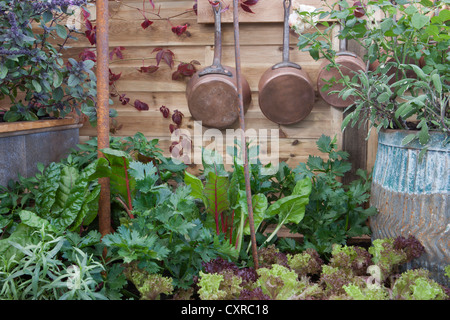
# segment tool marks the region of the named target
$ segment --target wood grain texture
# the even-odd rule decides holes
[[[163,150],[167,155],[171,137],[169,127],[171,120],[163,118],[159,109],[163,104],[172,111],[179,110],[184,114],[182,128],[193,131],[194,121],[190,115],[185,94],[187,79],[174,81],[171,76],[179,62],[200,61],[199,70],[212,63],[214,48],[214,26],[210,23],[201,23],[202,15],[196,15],[192,10],[194,1],[183,1],[177,0],[155,1],[156,9],[152,9],[148,1],[145,1],[145,16],[155,22],[145,30],[140,26],[144,19],[141,0],[118,0],[109,2],[110,14],[109,42],[111,50],[118,46],[124,46],[123,59],[113,58],[110,62],[110,70],[116,74],[121,73],[121,78],[115,83],[118,91],[130,98],[131,104],[137,99],[149,104],[149,111],[139,111],[130,105],[122,105],[116,96],[112,98],[113,103],[112,107],[118,111],[117,122],[122,128],[112,135],[128,136],[140,131],[148,138],[159,138]],[[258,103],[258,83],[261,76],[267,69],[282,60],[282,47],[283,23],[279,16],[274,12],[257,9],[273,0],[262,0],[254,8],[263,19],[249,23],[245,22],[240,23],[241,62],[243,75],[249,83],[252,91],[252,102],[245,117],[247,129],[271,129],[278,130],[280,141],[280,161],[285,161],[291,166],[296,166],[300,162],[305,162],[309,155],[325,156],[318,151],[315,143],[322,134],[330,136],[337,135],[340,148],[342,144],[341,127],[343,111],[328,105],[318,96],[311,113],[307,118],[294,125],[284,126],[269,121],[260,111]],[[297,49],[298,36],[291,32],[290,41],[290,60],[302,66],[315,84],[321,61],[314,61],[307,52],[302,52]],[[234,34],[232,24],[225,22],[222,27],[223,54],[222,63],[233,67],[235,63],[234,50]],[[154,49],[160,47],[171,50],[174,54],[175,65],[172,69],[162,61],[158,71],[152,74],[141,74],[137,69],[141,67],[156,64]],[[79,34],[79,41],[71,41],[67,44],[72,47],[63,53],[65,60],[69,57],[78,58],[80,53],[86,48],[95,51],[94,47],[83,36]],[[96,135],[96,129],[86,123],[80,130],[80,142]],[[188,33],[178,36],[172,32],[171,26],[188,24]],[[3,100],[0,104],[0,108],[8,108],[7,101]],[[310,2],[319,3],[319,0],[305,0],[305,5]],[[199,9],[205,1],[199,0]]]
[[[266,22],[282,22],[284,18],[283,0],[259,0],[258,3],[250,7],[254,13],[250,13],[245,11],[240,8],[239,13],[239,21],[245,23]],[[198,23],[214,23],[214,17],[212,13],[211,6],[208,0],[198,0]],[[233,1],[229,0],[223,1],[223,3],[228,9],[222,13],[222,21],[225,23],[233,23]],[[323,6],[323,3],[319,0],[302,0],[301,3],[319,8]]]

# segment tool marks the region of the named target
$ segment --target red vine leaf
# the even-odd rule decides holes
[[[174,112],[172,116],[172,118],[173,122],[179,126],[181,125],[183,116],[185,116],[180,111],[176,110],[174,110]]]
[[[130,99],[131,98],[125,97],[125,94],[121,94],[120,96],[119,94],[119,100],[123,106],[124,105],[125,105],[129,103]]]
[[[186,32],[188,25],[189,24],[184,24],[186,25],[180,25],[172,27],[172,32],[179,36]]]
[[[134,107],[138,110],[141,111],[145,111],[149,110],[149,108],[148,104],[145,103],[137,99],[136,99],[134,103]]]
[[[171,134],[176,130],[179,128],[176,124],[170,124],[169,126],[169,130]]]
[[[174,54],[171,50],[167,49],[159,48],[155,48],[152,52],[152,53],[157,52],[156,58],[157,64],[158,67],[162,59],[163,60],[164,60],[169,67],[173,69],[174,63],[173,57],[174,59]]]
[[[220,4],[220,1],[207,0],[209,1],[209,2],[212,6],[216,6]]]
[[[138,69],[137,70],[142,73],[152,73],[156,72],[159,68],[158,66],[150,65],[152,66],[145,67],[143,66]]]
[[[120,79],[121,75],[121,73],[117,74],[114,74],[111,70],[110,68],[109,71],[109,85],[111,85],[116,81]]]
[[[89,18],[90,16],[90,12],[84,8],[82,6],[81,8],[84,21],[85,20]]]
[[[109,54],[111,61],[113,58],[115,54],[119,59],[123,59],[123,56],[121,51],[126,49],[124,48],[126,47],[120,46],[119,47],[115,47]]]
[[[258,3],[258,0],[247,0],[240,4],[240,5],[243,10],[249,13],[255,13],[251,10],[250,6],[252,6]]]
[[[172,80],[178,80],[183,78],[192,76],[197,71],[195,67],[196,63],[198,65],[200,64],[197,60],[192,60],[190,63],[186,63],[182,62],[178,65],[177,69],[172,75]]]
[[[198,15],[198,10],[197,12],[198,7],[197,0],[195,0],[195,2],[193,6],[194,13],[197,15]]]
[[[240,5],[243,10],[249,13],[254,13],[250,8],[250,7],[242,3]]]
[[[144,29],[146,29],[153,24],[153,21],[148,20],[146,17],[145,18],[144,22],[141,23],[141,27]]]
[[[96,53],[86,48],[79,54],[80,59],[83,61],[88,60],[92,60],[92,61],[96,62]]]
[[[160,111],[163,115],[164,118],[168,118],[170,114],[170,110],[165,106],[164,105],[160,107]]]
[[[92,23],[89,21],[91,20],[86,19],[85,25],[87,30],[86,29],[85,34],[91,44],[92,45],[96,44],[96,26],[92,26]]]
[[[353,4],[354,8],[355,6],[354,12],[354,16],[358,18],[360,18],[364,16],[365,14],[365,6],[360,3],[362,2],[358,1],[355,1]]]

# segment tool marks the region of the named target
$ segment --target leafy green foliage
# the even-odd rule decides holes
[[[343,287],[346,293],[351,299],[356,300],[388,300],[389,298],[388,290],[386,288],[379,286],[369,286],[359,285],[352,283],[351,284],[345,285]]]
[[[327,5],[313,12],[299,12],[307,22],[315,25],[314,20],[327,18],[339,20],[342,26],[338,39],[354,40],[367,52],[362,58],[370,65],[369,69],[356,72],[351,76],[343,76],[344,67],[336,61],[337,53],[333,48],[333,26],[325,22],[325,30],[315,27],[312,33],[300,34],[298,46],[301,50],[308,51],[315,60],[324,58],[330,63],[330,67],[338,72],[339,76],[331,80],[326,89],[338,83],[343,86],[342,90],[334,90],[330,93],[337,92],[342,99],[351,101],[348,114],[343,122],[342,127],[367,124],[377,129],[413,129],[403,142],[405,145],[415,140],[425,147],[429,141],[431,131],[439,131],[447,134],[443,144],[448,143],[450,135],[449,90],[450,68],[448,50],[450,44],[449,27],[450,12],[447,7],[448,0],[436,1],[407,0],[395,3],[377,0],[357,1],[352,5],[344,1],[339,1],[339,5]]]
[[[141,235],[138,231],[129,229],[125,226],[120,226],[115,233],[106,235],[103,239],[103,243],[109,248],[116,251],[119,256],[123,259],[125,263],[129,263],[138,260],[140,261],[140,267],[151,273],[157,273],[160,269],[158,262],[167,256],[169,252],[167,248],[161,244],[160,240],[155,234],[147,235]]]
[[[442,300],[448,298],[443,288],[433,280],[429,278],[429,274],[428,270],[422,269],[418,269],[414,270],[409,270],[401,274],[401,275],[396,281],[393,287],[392,292],[393,296],[398,299],[413,300]]]
[[[88,225],[93,221],[97,214],[98,202],[98,198],[100,191],[100,186],[93,180],[93,176],[96,171],[98,163],[96,160],[81,171],[76,168],[60,163],[52,163],[46,168],[38,186],[35,206],[33,209],[37,216],[51,221],[52,225],[56,228],[74,230],[81,225]]]
[[[290,230],[304,235],[305,248],[313,248],[323,255],[331,254],[332,244],[344,244],[348,238],[361,235],[368,234],[370,231],[366,224],[367,218],[376,213],[375,207],[366,209],[362,206],[369,198],[370,182],[369,178],[363,170],[356,171],[361,178],[354,181],[349,185],[344,185],[339,179],[351,168],[351,164],[345,161],[349,156],[347,152],[337,150],[337,141],[335,136],[332,140],[329,136],[322,135],[317,142],[318,149],[327,155],[327,160],[311,155],[306,163],[302,163],[293,170],[296,174],[296,180],[310,178],[312,182],[311,192],[302,222],[298,224],[294,223],[286,224]]]
[[[62,57],[63,50],[70,42],[78,40],[74,35],[76,31],[65,26],[63,21],[72,14],[68,9],[69,5],[85,6],[86,1],[40,1],[1,1],[1,26],[0,38],[2,43],[0,71],[0,99],[9,98],[11,104],[9,109],[0,120],[9,122],[20,121],[31,121],[47,117],[63,118],[74,111],[80,116],[82,112],[88,116],[91,124],[95,125],[97,115],[95,102],[96,90],[96,77],[94,71],[95,62],[91,60],[78,61],[69,57],[66,62]],[[116,114],[111,112],[111,117]]]
[[[309,248],[304,251],[300,253],[294,254],[295,255],[289,254],[287,256],[287,263],[291,269],[295,271],[300,277],[304,276],[319,275],[321,271],[321,267],[324,262],[323,261],[318,254],[314,249]]]
[[[162,276],[161,274],[150,274],[146,271],[142,270],[137,267],[137,263],[128,263],[124,271],[126,276],[136,287],[139,291],[141,295],[141,300],[155,300],[160,299],[161,294],[165,294],[168,295],[172,293],[174,289],[171,278]]]
[[[383,239],[377,239],[372,242],[372,245],[369,249],[369,253],[371,253],[373,257],[372,259],[375,264],[380,267],[381,275],[381,280],[386,280],[389,275],[396,270],[397,267],[402,264],[407,262],[407,255],[405,251],[394,247],[394,240],[390,238]]]
[[[291,195],[281,198],[270,205],[264,214],[264,218],[271,218],[276,216],[277,220],[277,226],[265,242],[270,242],[280,229],[284,225],[290,224],[297,225],[301,222],[305,214],[306,206],[309,202],[309,198],[312,191],[312,184],[309,177],[305,177],[304,179],[298,180],[293,190]]]
[[[201,270],[199,274],[199,279],[200,279],[198,284],[200,288],[199,291],[200,298],[203,300],[218,300],[225,299],[227,293],[223,290],[220,289],[221,284],[224,276],[222,274],[208,273],[204,274]]]
[[[271,299],[276,300],[287,300],[294,297],[302,292],[305,288],[305,284],[298,280],[298,275],[293,271],[283,266],[277,264],[273,264],[271,268],[261,268],[257,269],[258,277],[257,283],[261,288],[264,294],[267,294]]]
[[[37,186],[44,169],[43,165],[39,164],[38,165],[39,172],[35,176],[27,178],[19,175],[17,181],[10,180],[7,186],[0,186],[0,234],[5,233],[10,229],[17,225],[19,219],[18,214],[21,210],[29,208],[34,205],[34,201],[37,195]]]
[[[97,291],[98,284],[102,281],[101,273],[104,269],[102,265],[79,249],[66,245],[66,240],[64,236],[58,236],[47,232],[44,226],[39,229],[33,229],[32,236],[24,241],[16,242],[17,238],[12,236],[7,239],[11,247],[15,248],[17,254],[8,256],[3,254],[0,263],[0,295],[1,299],[20,300],[47,300],[51,299],[68,300],[89,300],[108,299],[103,293]]]
[[[161,272],[168,273],[173,279],[173,286],[186,289],[193,283],[193,277],[202,267],[201,263],[220,256],[237,258],[237,253],[229,243],[225,242],[222,236],[213,233],[211,229],[204,227],[204,223],[194,199],[191,195],[191,186],[178,186],[174,191],[166,184],[158,184],[159,178],[155,165],[151,162],[145,164],[137,161],[130,161],[128,174],[135,182],[135,194],[133,200],[133,212],[135,218],[119,227],[115,235],[106,235],[104,242],[109,248],[117,248],[117,252],[127,263],[135,261],[139,262],[138,267],[150,274]]]

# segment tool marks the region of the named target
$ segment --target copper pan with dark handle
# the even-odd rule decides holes
[[[262,112],[268,119],[276,123],[284,125],[293,124],[302,120],[309,115],[313,107],[315,100],[315,93],[313,84],[307,73],[299,65],[289,61],[289,25],[288,21],[291,4],[291,0],[283,0],[284,10],[283,54],[283,61],[266,70],[260,79],[258,87],[259,91],[259,105]]]
[[[319,68],[319,71],[317,81],[317,85],[320,96],[329,104],[335,107],[341,108],[345,108],[354,103],[352,96],[347,97],[345,100],[340,97],[339,92],[345,87],[340,83],[334,83],[331,87],[326,90],[323,90],[324,86],[333,78],[337,80],[343,78],[336,68],[328,68],[329,63],[328,61],[324,61]],[[363,60],[354,53],[347,50],[347,42],[345,38],[339,41],[339,52],[335,55],[337,56],[335,61],[340,67],[342,74],[351,78],[356,74],[354,73],[362,70],[366,70],[366,65]],[[332,91],[339,91],[334,93],[329,93]],[[342,23],[339,28],[342,30]]]
[[[221,65],[222,50],[221,35],[221,4],[217,0],[212,6],[215,19],[215,29],[214,52],[213,64],[195,73],[188,82],[186,90],[186,94],[189,110],[194,120],[201,121],[203,126],[220,129],[224,129],[232,126],[239,119],[239,99],[236,82],[236,70],[231,67]],[[245,78],[241,77],[243,92],[243,97],[244,109],[246,112],[251,102],[251,91],[248,83]]]

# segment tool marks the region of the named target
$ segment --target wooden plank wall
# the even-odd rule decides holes
[[[158,71],[152,74],[144,74],[137,71],[141,66],[155,64],[155,55],[152,51],[159,47],[171,50],[175,55],[175,68],[180,61],[187,62],[197,59],[201,64],[201,68],[211,64],[214,50],[214,24],[198,23],[197,16],[192,9],[194,1],[170,0],[161,1],[154,0],[156,7],[153,12],[149,2],[145,1],[146,17],[155,22],[145,30],[141,27],[143,16],[137,8],[142,9],[143,0],[117,0],[109,2],[111,16],[109,38],[111,50],[119,46],[124,47],[122,60],[115,57],[110,63],[111,70],[116,74],[121,73],[121,78],[116,83],[117,89],[133,101],[139,99],[149,105],[149,111],[140,111],[129,105],[123,106],[115,97],[113,106],[118,112],[117,120],[121,128],[113,135],[118,136],[129,136],[141,131],[147,138],[160,138],[160,146],[168,156],[170,142],[169,119],[163,118],[159,109],[163,104],[172,111],[176,109],[184,113],[182,128],[193,132],[194,123],[189,113],[185,93],[187,79],[183,81],[171,80],[172,70],[162,62]],[[247,23],[240,24],[241,59],[242,71],[250,85],[252,93],[252,103],[245,117],[247,129],[277,129],[280,137],[279,144],[280,161],[285,161],[294,168],[299,162],[305,162],[309,155],[325,156],[316,149],[316,141],[321,135],[338,136],[339,146],[343,146],[343,135],[340,129],[344,111],[328,105],[317,95],[314,107],[310,115],[298,124],[290,125],[278,125],[265,118],[258,106],[258,82],[264,71],[281,61],[283,24],[279,22]],[[291,52],[290,57],[292,61],[301,65],[315,84],[320,63],[313,60],[308,53],[301,52],[296,48],[297,37],[291,33],[290,42]],[[234,33],[232,23],[222,23],[223,54],[222,64],[235,66],[234,47]],[[96,49],[81,35],[79,42],[70,43],[71,47],[66,56],[77,56],[85,48]],[[84,141],[96,135],[96,130],[86,123],[80,130],[80,141]],[[189,34],[177,35],[171,31],[171,25],[183,25],[188,24]],[[352,158],[358,158],[358,146]],[[191,170],[199,169],[194,164]],[[207,140],[203,146],[209,145]],[[167,22],[167,17],[173,17]],[[155,12],[163,19],[159,19]],[[367,149],[362,147],[363,153]]]
[[[142,8],[142,1],[122,0],[121,3],[110,2],[111,17],[109,38],[111,48],[118,46],[125,47],[123,60],[114,59],[110,66],[113,73],[123,73],[117,84],[117,89],[132,99],[138,99],[149,104],[149,111],[139,111],[129,105],[123,106],[115,99],[114,107],[119,113],[118,121],[122,127],[115,135],[122,136],[132,135],[138,131],[150,138],[159,138],[162,149],[167,152],[170,144],[169,120],[162,117],[159,109],[163,104],[172,111],[177,109],[185,115],[182,128],[190,130],[193,135],[193,120],[190,116],[185,95],[186,81],[171,81],[172,70],[162,62],[158,71],[152,74],[143,74],[137,71],[143,64],[147,65],[155,63],[153,49],[159,47],[170,49],[175,55],[176,65],[181,61],[188,62],[195,59],[199,61],[202,67],[212,64],[214,48],[214,25],[197,23],[197,16],[193,11],[171,19],[172,25],[188,25],[189,36],[178,36],[171,31],[170,24],[165,20],[155,21],[146,31],[139,26],[143,20],[141,13],[134,8]],[[258,106],[258,83],[263,72],[281,60],[283,22],[263,23],[241,23],[240,27],[241,59],[242,71],[252,90],[252,103],[245,117],[246,129],[277,129],[280,137],[279,147],[280,161],[285,161],[291,166],[295,166],[300,162],[306,161],[309,155],[323,155],[318,152],[315,143],[322,133],[331,136],[337,135],[342,146],[342,135],[340,129],[342,118],[342,110],[331,107],[318,97],[310,115],[298,124],[286,126],[276,124],[265,118]],[[312,80],[316,81],[319,64],[306,53],[301,52],[296,48],[297,37],[292,34],[290,40],[291,60],[301,65],[308,73]],[[231,23],[222,23],[222,39],[223,43],[222,64],[235,66],[234,45],[234,31]],[[192,8],[194,1],[153,1],[160,8],[160,17],[169,17],[186,11]],[[81,140],[95,135],[95,130],[86,124],[80,131]],[[147,14],[150,20],[155,16]],[[209,142],[205,141],[203,146],[207,146]],[[146,10],[152,9],[147,5]]]

